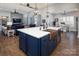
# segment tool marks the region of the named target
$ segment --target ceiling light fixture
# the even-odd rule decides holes
[[[34,9],[36,8],[32,6],[28,3],[20,3],[21,6],[27,7],[33,9]]]
[[[35,8],[34,15],[37,15],[38,13],[37,3],[35,3]]]
[[[39,13],[37,6],[37,3],[35,3],[35,7],[31,6],[29,3],[25,4],[26,3],[22,3],[19,5],[23,6],[33,9],[34,9],[34,15],[40,14]]]

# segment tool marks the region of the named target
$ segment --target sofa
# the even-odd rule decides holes
[[[18,35],[18,33],[17,29],[25,28],[24,27],[24,25],[19,23],[15,23],[17,24],[13,24],[11,28],[15,30],[15,34]]]

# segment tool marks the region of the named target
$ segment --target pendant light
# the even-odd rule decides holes
[[[37,3],[35,3],[35,8],[34,15],[37,15],[38,13]]]
[[[47,5],[47,13],[46,17],[48,18],[49,17],[48,12],[48,2]]]

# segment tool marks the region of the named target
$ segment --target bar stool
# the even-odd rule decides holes
[[[13,36],[14,36],[15,31],[13,30],[7,30],[7,33],[8,37]]]

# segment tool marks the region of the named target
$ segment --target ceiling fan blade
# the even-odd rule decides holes
[[[29,8],[33,9],[37,9],[36,8],[29,6]]]

